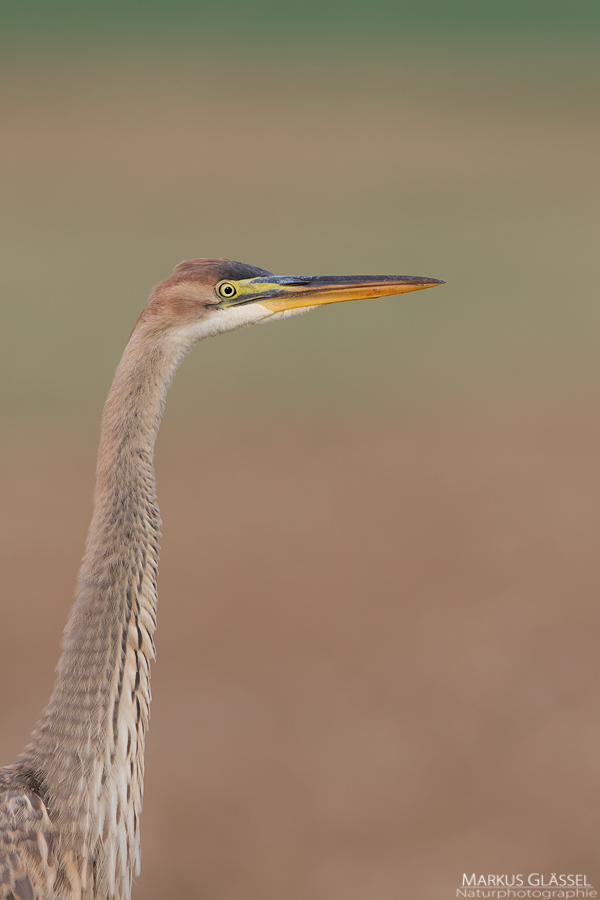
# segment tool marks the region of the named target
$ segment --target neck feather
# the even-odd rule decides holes
[[[44,783],[50,807],[63,841],[71,842],[75,868],[79,871],[83,888],[93,880],[94,897],[129,897],[132,871],[139,870],[139,818],[142,802],[144,742],[150,703],[150,662],[154,657],[153,635],[156,625],[156,589],[160,518],[156,499],[153,463],[154,445],[168,388],[180,361],[193,342],[170,332],[157,332],[143,324],[135,329],[119,366],[105,406],[98,460],[94,510],[75,600],[66,629],[53,694],[23,760]]]

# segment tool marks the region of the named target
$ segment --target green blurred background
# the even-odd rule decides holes
[[[465,871],[584,871],[597,866],[597,771],[591,764],[598,737],[594,632],[597,627],[598,363],[599,316],[595,278],[600,190],[600,4],[591,0],[453,0],[274,3],[55,2],[4,3],[0,15],[2,138],[0,382],[4,428],[1,592],[7,641],[0,676],[15,686],[2,700],[1,763],[17,755],[47,697],[90,509],[95,444],[102,403],[127,336],[150,289],[184,257],[226,255],[282,274],[375,273],[421,274],[447,280],[435,291],[335,307],[272,327],[251,329],[206,342],[186,361],[173,387],[158,450],[158,482],[165,519],[157,664],[144,822],[144,872],[134,897],[443,899],[454,895]]]

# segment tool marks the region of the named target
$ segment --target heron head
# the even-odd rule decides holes
[[[278,319],[304,312],[325,304],[392,295],[428,288],[445,283],[436,279],[418,276],[277,276],[263,269],[226,259],[195,259],[180,263],[168,279],[156,287],[140,319],[149,318],[167,328],[184,328],[196,339],[262,321]]]

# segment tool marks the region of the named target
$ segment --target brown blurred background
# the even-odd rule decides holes
[[[296,320],[239,332],[202,344],[185,363],[173,387],[157,449],[157,476],[164,523],[157,647],[143,823],[143,873],[133,894],[140,900],[187,896],[224,900],[445,900],[454,896],[464,873],[582,872],[598,883],[598,636],[599,416],[597,262],[600,139],[599,6],[584,2],[456,2],[272,5],[159,3],[79,7],[62,0],[50,8],[40,0],[7,7],[2,37],[0,394],[2,398],[0,589],[0,765],[15,759],[48,698],[91,508],[95,449],[102,402],[125,341],[150,288],[186,256],[228,256],[284,274],[377,273],[425,274],[448,281],[435,291],[329,308]]]

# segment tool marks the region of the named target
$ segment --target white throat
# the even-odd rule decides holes
[[[287,318],[318,308],[314,306],[292,309],[281,312],[274,312],[257,302],[244,305],[215,310],[203,321],[181,327],[181,334],[185,339],[194,341],[213,336],[253,324]]]

